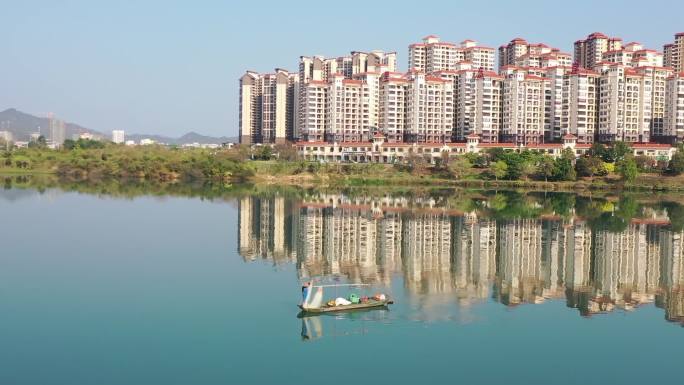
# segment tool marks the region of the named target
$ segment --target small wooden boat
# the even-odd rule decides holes
[[[323,302],[323,289],[324,287],[359,286],[370,286],[363,284],[338,284],[334,285],[310,285],[304,300],[298,307],[302,310],[303,313],[309,313],[314,314],[360,310],[381,308],[385,307],[386,308],[395,302],[389,299],[383,299],[381,300],[370,298],[365,301],[343,305],[330,306],[324,303]]]
[[[324,305],[320,307],[316,308],[306,308],[302,305],[297,305],[301,310],[308,313],[320,313],[337,312],[367,309],[386,307],[389,305],[393,304],[393,300],[387,300],[381,301],[370,299],[366,302],[363,302],[355,304],[346,305],[330,306]]]

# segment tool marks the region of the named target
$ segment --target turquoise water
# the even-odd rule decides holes
[[[684,340],[680,233],[672,207],[637,207],[625,218],[626,202],[600,202],[606,221],[587,219],[578,202],[573,209],[523,215],[547,203],[527,202],[526,210],[492,212],[498,198],[476,202],[473,209],[439,207],[439,202],[389,198],[348,199],[339,195],[308,198],[252,197],[214,201],[191,198],[142,197],[126,199],[51,191],[13,190],[0,191],[0,384],[287,384],[309,382],[329,383],[606,384],[681,383]],[[312,278],[373,284],[372,290],[388,292],[397,302],[390,310],[298,319],[301,280]]]

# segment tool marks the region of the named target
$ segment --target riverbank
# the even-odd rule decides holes
[[[655,171],[637,173],[629,181],[619,173],[602,165],[601,176],[578,177],[570,162],[563,178],[557,176],[557,169],[562,165],[550,163],[545,174],[543,169],[545,158],[538,155],[522,155],[517,159],[509,159],[500,154],[491,154],[509,162],[508,171],[498,172],[504,160],[456,158],[443,165],[426,164],[418,159],[406,164],[346,164],[310,162],[299,160],[291,154],[280,159],[273,159],[273,154],[257,154],[241,146],[228,150],[182,149],[157,146],[132,147],[107,145],[100,148],[77,148],[69,150],[23,149],[5,152],[0,160],[0,175],[53,175],[64,181],[93,183],[110,180],[138,180],[147,183],[181,183],[244,184],[336,189],[357,187],[438,188],[511,189],[525,189],[539,191],[663,191],[684,192],[684,175],[670,175]],[[488,155],[478,155],[482,159]]]

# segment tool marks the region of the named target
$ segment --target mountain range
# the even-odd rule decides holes
[[[15,141],[28,141],[32,133],[39,133],[49,139],[49,118],[36,116],[22,112],[14,108],[10,108],[0,112],[0,131],[7,131],[11,132]],[[142,139],[151,139],[161,143],[180,145],[193,143],[208,144],[214,143],[218,144],[228,142],[238,142],[238,137],[215,137],[203,135],[194,132],[190,132],[180,137],[176,138],[161,135],[149,134],[130,134],[126,133],[126,140],[133,140],[138,142]],[[105,138],[110,138],[111,135],[75,124],[76,123],[65,123],[66,138],[73,138],[85,133],[91,133],[94,137]]]

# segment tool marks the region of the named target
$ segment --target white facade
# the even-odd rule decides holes
[[[575,67],[572,71],[563,76],[561,130],[564,133],[570,133],[578,138],[578,143],[593,143],[598,129],[598,98],[599,74],[595,72],[581,68]]]
[[[116,144],[121,144],[125,142],[125,132],[122,130],[113,130],[112,133],[112,141]]]
[[[684,31],[679,33],[675,34],[675,39],[673,43],[667,44],[663,47],[664,55],[664,66],[673,68],[674,72],[678,73],[680,72],[684,72]]]
[[[664,131],[666,136],[674,137],[681,141],[684,137],[684,71],[667,78],[666,85],[666,100],[664,112]]]
[[[504,74],[502,94],[502,116],[501,133],[502,141],[514,143],[521,145],[536,144],[543,142],[545,116],[546,94],[550,86],[549,80],[545,78],[527,74],[525,70],[512,70]]]

